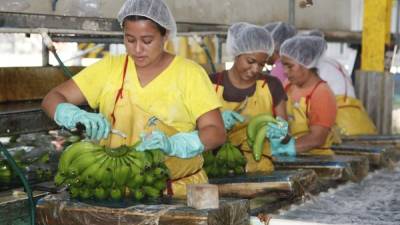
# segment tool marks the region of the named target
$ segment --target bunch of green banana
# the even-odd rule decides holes
[[[117,148],[111,148],[105,147],[89,142],[82,141],[70,145],[65,149],[60,158],[57,173],[54,180],[56,185],[68,185],[71,198],[107,200],[119,200],[129,198],[139,201],[146,198],[159,198],[166,186],[166,182],[169,177],[169,172],[164,163],[164,154],[159,149],[141,152],[135,150],[135,145],[130,147],[126,146],[121,146]]]
[[[254,159],[258,162],[261,158],[261,156],[263,151],[263,147],[266,136],[267,124],[273,122],[271,123],[276,123],[275,117],[274,119],[272,115],[271,115],[267,113],[263,113],[251,118],[247,128],[247,141],[250,147],[252,147]]]
[[[218,177],[236,174],[237,175],[245,173],[244,168],[246,164],[246,158],[242,155],[241,151],[229,142],[226,142],[219,150],[215,156],[212,151],[208,151],[203,153],[204,161],[204,168],[206,172],[209,177]]]

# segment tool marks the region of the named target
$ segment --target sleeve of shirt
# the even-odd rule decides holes
[[[112,67],[111,64],[111,57],[105,57],[96,63],[86,68],[77,74],[72,78],[75,83],[81,91],[85,97],[88,103],[91,108],[98,108],[100,99],[101,92],[107,81],[107,77],[110,73]]]
[[[283,87],[281,82],[275,77],[267,75],[267,83],[273,99],[274,106],[278,105],[281,101],[287,101],[287,96],[285,91]]]
[[[336,116],[337,111],[336,100],[332,92],[325,83],[316,89],[309,102],[310,106],[310,113],[309,111],[310,119],[310,125],[317,125],[322,126],[327,128],[331,128],[335,124]]]
[[[188,109],[194,120],[197,120],[201,116],[206,113],[210,111],[222,107],[221,103],[215,91],[207,73],[201,66],[194,63],[195,62],[191,62],[187,69],[188,76],[186,89],[185,96],[186,102],[186,106]]]

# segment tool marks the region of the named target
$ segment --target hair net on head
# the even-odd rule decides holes
[[[154,21],[169,31],[170,31],[170,38],[175,37],[177,29],[175,20],[173,16],[168,7],[163,0],[126,0],[119,12],[117,18],[121,25],[122,26],[124,19],[128,16],[136,15],[139,16],[143,16],[148,18]]]
[[[275,48],[276,49],[274,50],[279,52],[279,50],[283,42],[288,39],[296,35],[297,31],[295,27],[289,24],[282,22],[275,22],[264,25],[264,28],[271,32],[272,37],[274,41]]]
[[[319,60],[323,55],[325,51],[327,46],[326,42],[323,38],[316,36],[295,36],[285,41],[282,45],[280,49],[280,56],[286,56],[296,61],[300,64],[309,69],[317,67]]]
[[[240,22],[232,25],[228,30],[226,46],[228,54],[235,57],[241,54],[248,53],[252,53],[261,52],[266,53],[270,56],[273,52],[274,46],[271,34],[262,27],[244,22]]]

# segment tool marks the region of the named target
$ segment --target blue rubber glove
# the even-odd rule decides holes
[[[222,116],[224,124],[224,126],[226,130],[230,130],[237,122],[242,122],[246,119],[243,116],[236,112],[229,110],[225,110],[227,111],[222,112]]]
[[[275,156],[286,156],[295,157],[296,155],[295,143],[295,139],[293,138],[291,138],[289,142],[286,144],[281,144],[279,141],[279,145],[274,147],[272,147],[272,155]]]
[[[86,129],[87,136],[91,139],[99,140],[103,138],[107,138],[109,134],[110,130],[110,126],[109,122],[105,119],[103,115],[99,113],[91,113],[87,112],[72,104],[68,103],[61,103],[57,105],[54,117],[55,122],[59,125],[68,128],[66,129],[71,129],[76,128],[76,124],[80,123],[84,125]]]
[[[277,122],[278,123],[268,123],[267,126],[266,137],[270,138],[268,139],[273,139],[277,138],[278,139],[282,139],[286,137],[288,133],[288,123],[283,119],[279,117],[276,118]]]
[[[136,149],[139,151],[142,151],[156,149],[160,149],[169,156],[175,156],[181,158],[191,158],[200,154],[204,151],[204,146],[199,138],[198,131],[195,131],[187,133],[181,132],[169,137],[164,133],[160,131],[154,131],[149,135],[141,134],[141,141],[142,141]]]

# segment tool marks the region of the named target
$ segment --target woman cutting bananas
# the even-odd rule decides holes
[[[170,172],[169,193],[179,197],[186,194],[186,184],[201,183],[207,183],[207,177],[202,168],[203,161],[201,153],[206,150],[213,149],[224,143],[226,137],[219,109],[221,105],[214,91],[206,73],[201,67],[193,62],[178,56],[172,55],[164,50],[164,45],[168,38],[174,37],[176,30],[176,23],[166,4],[161,0],[127,0],[119,11],[118,19],[123,29],[125,46],[128,54],[107,57],[95,64],[85,69],[71,79],[52,90],[43,101],[43,106],[46,112],[61,126],[71,129],[78,123],[84,124],[88,135],[93,139],[101,140],[101,144],[111,147],[117,147],[123,144],[132,145],[141,139],[141,143],[136,149],[142,151],[159,148],[168,156],[165,163]],[[80,109],[76,105],[86,103],[92,108],[99,109],[99,113],[90,113]],[[126,139],[110,133],[110,128],[116,129],[128,134]]]
[[[291,139],[288,144],[283,144],[276,142],[277,144],[273,146],[273,153],[277,155],[284,154],[294,156],[298,154],[327,155],[334,154],[330,147],[332,143],[332,128],[335,123],[336,114],[337,110],[335,96],[327,84],[319,77],[317,67],[319,61],[323,55],[326,49],[326,43],[323,38],[314,36],[295,36],[285,41],[281,46],[280,53],[285,72],[288,76],[288,83],[285,88],[289,99],[287,106],[290,129],[291,134],[297,139]],[[273,140],[275,138],[272,133],[268,133],[268,137]]]
[[[277,78],[267,75],[263,75],[262,71],[269,56],[270,57],[274,50],[273,40],[269,32],[262,27],[246,23],[236,23],[229,28],[227,38],[227,50],[230,55],[234,57],[234,63],[231,69],[210,75],[211,80],[215,85],[215,89],[222,102],[223,106],[222,114],[225,127],[228,131],[229,140],[234,146],[239,146],[247,160],[246,168],[246,172],[264,171],[268,172],[273,170],[273,165],[271,159],[271,152],[267,141],[264,147],[263,155],[260,161],[255,161],[250,148],[247,142],[246,130],[249,119],[261,113],[268,113],[282,118],[286,118],[286,95],[280,82]],[[285,136],[287,131],[287,124],[283,119],[279,119],[282,129],[272,125],[271,130],[276,129]]]

